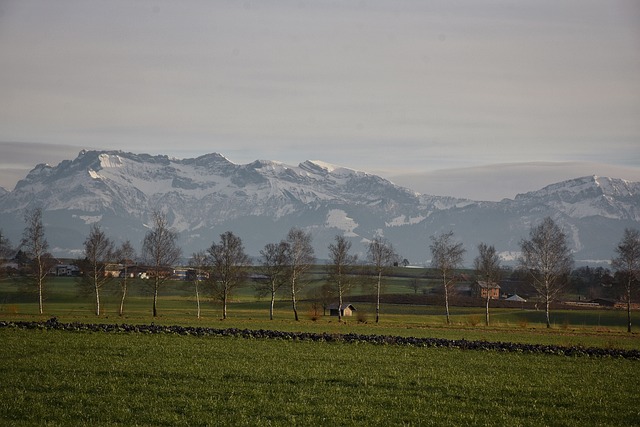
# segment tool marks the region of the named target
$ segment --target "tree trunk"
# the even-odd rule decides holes
[[[38,290],[39,308],[39,313],[42,314],[43,314],[43,295],[42,282],[40,281],[38,285]]]
[[[450,325],[450,316],[449,309],[448,292],[448,288],[445,284],[444,290],[445,296],[445,303],[446,317],[446,321],[447,325]]]
[[[100,305],[99,288],[96,280],[95,284],[96,302],[96,316],[100,316]]]
[[[342,293],[340,289],[339,291],[339,296],[338,315],[338,321],[341,322],[342,320],[342,306],[343,302]]]
[[[225,287],[223,291],[223,319],[226,319],[227,317],[227,293],[226,284]]]
[[[631,325],[631,283],[629,283],[627,287],[627,333],[631,333],[632,330]],[[630,278],[628,282],[631,282]]]
[[[127,289],[127,281],[128,273],[127,268],[125,263],[124,271],[124,275],[123,279],[121,283],[122,295],[121,301],[119,309],[119,316],[123,316],[124,307],[124,303],[126,295]]]
[[[273,290],[271,293],[270,310],[269,312],[270,320],[273,320],[274,307],[275,297],[275,293]]]
[[[291,289],[292,295],[292,309],[293,307],[295,321],[299,321],[296,303],[295,281],[295,279],[294,278],[292,281],[292,291]]]
[[[154,288],[153,305],[153,317],[157,317],[157,305],[158,291],[158,287],[157,278],[156,281]]]
[[[38,260],[38,267],[37,265],[38,272],[37,270],[38,276],[38,289],[39,309],[39,313],[43,315],[43,273],[42,275],[43,267],[42,262],[39,257]]]
[[[486,326],[489,326],[489,309],[490,295],[487,289],[486,307],[486,313],[485,318],[486,322]]]
[[[551,327],[550,320],[549,307],[550,303],[548,298],[546,298],[545,301],[546,322],[546,327],[549,328]]]
[[[119,316],[123,316],[124,304],[125,299],[126,295],[127,289],[126,279],[125,279],[122,286],[122,296],[120,305],[119,310]]]
[[[381,272],[380,270],[378,274],[377,293],[376,312],[376,323],[380,322],[379,321],[380,302],[381,284]]]
[[[196,294],[197,310],[197,319],[200,319],[201,315],[200,302],[199,295],[198,282],[196,279],[195,290]]]

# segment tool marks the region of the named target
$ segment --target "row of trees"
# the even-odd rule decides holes
[[[550,314],[550,306],[564,290],[568,283],[573,264],[573,256],[568,244],[567,234],[548,216],[539,224],[531,228],[529,238],[520,241],[521,253],[519,264],[522,271],[526,273],[532,285],[544,304],[547,328],[551,327]],[[624,298],[627,308],[627,330],[631,333],[631,309],[632,293],[640,281],[640,232],[635,229],[626,229],[622,239],[615,249],[616,257],[612,259],[612,266],[623,280],[624,286]],[[465,250],[461,243],[453,241],[453,231],[432,237],[431,251],[432,255],[432,266],[440,272],[443,287],[447,322],[450,323],[448,301],[449,294],[456,281],[455,271],[461,267]],[[473,260],[477,279],[482,280],[488,284],[500,282],[501,270],[499,257],[494,246],[481,243],[477,246],[479,255]],[[489,309],[490,295],[487,291],[486,296],[485,324],[489,326]]]
[[[308,279],[308,273],[315,261],[311,234],[293,227],[283,240],[277,243],[268,243],[260,252],[259,263],[253,270],[259,273],[254,278],[258,294],[270,297],[269,319],[273,319],[274,302],[278,293],[287,288],[295,321],[299,320],[298,303],[300,293]],[[555,301],[568,283],[573,261],[566,234],[551,218],[547,217],[539,224],[531,228],[529,238],[521,240],[520,268],[526,274],[545,306],[546,324],[550,327],[550,304]],[[232,293],[247,280],[252,259],[246,254],[241,238],[228,230],[207,249],[192,254],[189,263],[194,273],[190,279],[194,283],[199,317],[201,288],[206,287],[214,298],[221,302],[223,319],[227,317],[227,304]],[[109,280],[104,270],[109,263],[121,262],[126,270],[119,281],[121,293],[120,315],[122,314],[127,290],[127,266],[137,257],[133,247],[128,240],[117,248],[98,225],[93,225],[84,244],[84,259],[80,262],[83,273],[82,281],[95,293],[96,314],[100,316],[100,290]],[[150,271],[153,299],[153,317],[157,316],[158,291],[172,275],[174,266],[179,263],[183,253],[177,243],[178,234],[170,228],[166,216],[158,211],[152,214],[152,226],[143,239],[141,259]],[[52,264],[42,222],[42,211],[36,208],[25,216],[25,227],[21,247],[30,261],[30,279],[38,294],[39,312],[43,313],[43,285]],[[359,276],[354,270],[360,265],[357,255],[351,254],[351,242],[339,234],[328,247],[327,284],[329,293],[337,298],[340,309]],[[455,240],[453,231],[430,237],[431,266],[438,271],[443,286],[446,321],[450,323],[449,296],[459,277],[457,271],[461,268],[466,250],[461,243]],[[612,261],[612,265],[624,282],[628,319],[628,331],[631,331],[631,305],[632,293],[640,280],[640,231],[628,228],[615,250],[616,256]],[[380,300],[384,277],[391,266],[398,263],[399,258],[392,245],[383,237],[376,237],[368,244],[366,262],[370,267],[372,283],[376,297],[376,323],[380,314]],[[477,280],[490,284],[499,283],[502,270],[498,254],[494,246],[480,242],[474,264]],[[4,258],[9,252],[10,244],[0,231],[0,254]],[[487,291],[485,322],[489,326],[489,310],[490,296]]]
[[[308,279],[308,272],[315,263],[315,258],[311,234],[298,228],[292,228],[280,243],[268,243],[260,253],[256,290],[262,295],[270,295],[270,319],[272,319],[276,294],[287,287],[295,320],[299,320],[298,307],[299,295]],[[246,253],[241,239],[232,232],[227,231],[207,249],[192,254],[188,263],[194,273],[190,278],[195,286],[198,318],[200,315],[200,298],[202,286],[206,286],[213,297],[222,303],[222,316],[226,319],[228,302],[233,292],[247,280],[251,259]],[[77,262],[82,273],[80,283],[94,295],[96,316],[101,314],[100,295],[105,285],[115,279],[106,272],[111,263],[122,263],[124,270],[118,280],[121,293],[119,315],[123,314],[129,276],[127,269],[138,256],[130,242],[125,240],[118,248],[99,226],[95,224],[90,229],[89,234],[84,243],[84,258]],[[181,248],[177,245],[178,234],[170,228],[166,216],[159,212],[152,212],[152,225],[143,240],[140,258],[148,270],[153,298],[152,313],[155,318],[158,314],[158,293],[167,280],[173,276],[173,267],[179,263],[182,257]],[[39,313],[43,314],[43,293],[45,281],[54,265],[54,259],[48,251],[49,246],[45,236],[41,209],[35,209],[24,216],[26,224],[20,249],[29,261],[28,281],[38,290]],[[338,296],[340,306],[355,282],[353,270],[357,263],[357,256],[350,254],[351,242],[341,236],[336,236],[335,243],[329,245],[329,254],[332,261],[328,269],[328,280],[331,292]],[[376,290],[378,296],[376,322],[379,318],[379,302],[384,271],[398,261],[392,245],[382,238],[375,238],[369,245],[368,259],[373,263],[377,277]],[[11,252],[9,243],[0,231],[0,237],[5,259]]]

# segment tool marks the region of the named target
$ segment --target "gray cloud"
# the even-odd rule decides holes
[[[19,180],[25,177],[28,172],[37,164],[44,163],[54,166],[64,160],[71,159],[76,157],[81,148],[68,145],[47,144],[39,143],[0,142],[0,186],[8,190],[12,190],[17,182]]]
[[[191,157],[217,150],[238,163],[263,158],[295,163],[312,157],[365,170],[420,172],[500,163],[588,161],[636,166],[640,163],[640,8],[635,1],[525,1],[512,6],[501,2],[447,1],[298,2],[280,1],[183,2],[67,1],[4,1],[0,10],[0,94],[0,141],[31,141],[81,147],[99,147]]]
[[[640,182],[640,169],[608,164],[580,162],[570,162],[542,163],[520,163],[487,165],[476,167],[440,170],[423,173],[413,173],[387,176],[396,184],[410,188],[423,194],[460,197],[473,200],[492,201],[498,201],[504,198],[513,198],[518,194],[537,190],[554,183],[584,176],[598,175]]]

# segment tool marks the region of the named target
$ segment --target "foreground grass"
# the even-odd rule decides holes
[[[640,362],[631,360],[578,358],[554,356],[349,344],[188,337],[171,335],[76,333],[56,331],[2,329],[0,335],[0,425],[263,425],[358,424],[387,425],[637,425],[640,420]]]

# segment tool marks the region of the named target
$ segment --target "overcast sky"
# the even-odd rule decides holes
[[[320,1],[57,1],[1,0],[0,13],[0,184],[10,190],[36,163],[55,163],[75,156],[81,148],[115,149],[186,158],[217,151],[238,164],[264,158],[293,164],[312,159],[376,173],[421,192],[495,200],[566,178],[595,174],[640,181],[640,2],[635,0],[517,1]]]

